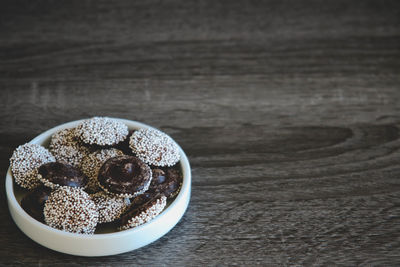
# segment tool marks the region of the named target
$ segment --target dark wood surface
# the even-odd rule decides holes
[[[0,1],[0,172],[4,178],[13,149],[49,128],[72,120],[102,115],[138,120],[164,130],[179,142],[190,158],[193,170],[192,199],[188,210],[181,222],[169,233],[157,241],[141,249],[116,256],[91,258],[70,256],[49,250],[33,242],[16,227],[9,214],[5,197],[4,182],[0,182],[0,264],[5,265],[104,265],[179,266],[240,265],[289,266],[330,265],[399,266],[400,260],[400,1],[218,1]]]

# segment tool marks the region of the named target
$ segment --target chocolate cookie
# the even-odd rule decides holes
[[[130,138],[130,147],[136,156],[143,161],[148,164],[156,166],[172,166],[176,164],[180,159],[179,148],[175,142],[166,134],[158,130],[154,129],[140,129],[135,131]]]
[[[152,169],[152,174],[153,176],[151,184],[148,190],[150,192],[155,192],[164,194],[168,198],[172,198],[177,195],[182,184],[182,180],[183,178],[181,174],[177,169],[167,168],[166,170],[158,169]]]
[[[166,204],[166,196],[162,195],[163,194],[159,194],[149,199],[148,198],[139,196],[140,197],[136,198],[128,210],[125,214],[121,216],[121,224],[119,228],[120,230],[124,230],[136,227],[145,223],[151,220],[161,213],[164,208],[165,208]]]
[[[49,187],[53,189],[57,188],[61,186],[80,187],[85,187],[88,181],[88,179],[80,170],[75,168],[69,164],[57,162],[52,162],[41,165],[38,170],[38,178],[44,185]]]
[[[40,186],[31,191],[26,195],[25,195],[21,201],[21,207],[31,216],[37,220],[43,223],[44,223],[44,220],[43,209],[46,201],[51,192],[51,189],[47,187],[43,186]]]
[[[82,160],[86,155],[90,153],[90,149],[84,145],[77,136],[75,128],[71,128],[69,129],[64,129],[59,131],[52,135],[50,142],[49,149],[51,153],[55,156],[56,160],[70,164],[75,167],[79,167]]]
[[[81,163],[81,169],[88,178],[88,183],[86,189],[87,192],[94,193],[100,191],[101,189],[98,184],[98,180],[97,179],[99,171],[104,162],[110,158],[123,155],[123,152],[119,150],[114,148],[108,149],[102,149],[89,154],[85,157]]]
[[[33,189],[41,184],[38,178],[38,168],[43,164],[50,162],[54,162],[55,160],[54,156],[45,148],[39,145],[27,143],[20,146],[14,151],[12,156],[10,160],[11,169],[15,182],[20,186],[27,189]]]
[[[103,191],[101,191],[91,195],[91,197],[98,209],[99,214],[99,218],[98,223],[104,223],[111,222],[119,218],[126,210],[130,204],[129,198],[121,198],[114,195],[109,194]]]
[[[100,169],[98,177],[99,186],[105,191],[122,197],[127,197],[131,198],[141,194],[147,190],[150,184],[152,177],[151,168],[139,159],[133,156],[128,156],[124,155],[111,158],[106,161]]]
[[[85,120],[79,124],[76,128],[76,132],[82,141],[87,144],[92,145],[108,146],[116,144],[122,141],[127,137],[128,133],[128,127],[120,121],[113,119],[105,117],[95,117],[90,119]]]
[[[73,187],[63,186],[52,192],[46,202],[43,210],[45,222],[51,227],[68,232],[87,234],[93,234],[96,228],[98,221],[98,216],[99,218],[97,207],[88,194],[79,188]]]

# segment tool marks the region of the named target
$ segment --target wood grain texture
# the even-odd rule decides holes
[[[177,140],[189,156],[193,170],[193,188],[190,206],[182,221],[170,232],[159,240],[141,249],[120,255],[100,258],[73,257],[49,250],[36,244],[19,231],[11,219],[5,198],[4,183],[0,183],[0,265],[70,265],[207,266],[211,265],[316,266],[324,265],[399,266],[400,262],[400,5],[397,1],[207,1],[0,1],[0,172],[4,176],[13,150],[46,129],[65,122],[97,115],[104,115],[137,120],[160,128]]]

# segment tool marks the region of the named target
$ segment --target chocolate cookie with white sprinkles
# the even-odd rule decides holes
[[[92,199],[96,205],[98,209],[99,214],[99,218],[98,223],[106,223],[114,221],[120,218],[120,217],[126,210],[130,206],[130,202],[129,198],[121,198],[111,194],[109,194],[103,191],[98,192],[90,195]]]
[[[130,138],[129,144],[134,154],[140,159],[146,163],[155,166],[163,167],[164,166],[172,166],[176,164],[180,159],[179,147],[173,140],[173,139],[166,134],[158,130],[150,128],[143,128],[134,132]]]
[[[72,165],[75,167],[79,167],[82,160],[85,156],[91,152],[90,148],[84,145],[84,144],[79,138],[76,134],[76,128],[67,128],[69,129],[64,129],[57,132],[53,134],[50,141],[49,148],[50,152],[54,155],[57,161],[64,162]]]
[[[78,169],[71,165],[66,163],[56,162],[52,162],[41,165],[38,170],[38,178],[44,185],[53,189],[57,188],[61,186],[80,187],[84,188],[88,182],[88,178]]]
[[[108,159],[102,166],[99,171],[98,178],[99,186],[105,191],[116,195],[120,197],[126,197],[131,198],[143,193],[148,189],[152,179],[152,172],[149,166],[135,156],[122,155],[124,156],[119,156]]]
[[[11,169],[15,182],[20,186],[27,189],[33,189],[37,187],[41,184],[40,180],[37,178],[38,174],[38,168],[43,164],[50,162],[55,162],[56,160],[52,154],[45,148],[39,145],[27,143],[20,146],[14,150],[13,154],[10,160]]]
[[[167,203],[167,197],[162,194],[157,194],[150,197],[142,195],[134,199],[131,205],[127,211],[122,215],[120,220],[121,226],[120,224],[119,230],[125,230],[136,227],[150,221],[158,215],[163,211]]]
[[[99,215],[96,205],[88,194],[80,188],[63,186],[52,192],[46,202],[43,211],[46,224],[54,228],[68,232],[86,234],[94,234],[98,221]]]
[[[107,146],[111,146],[116,144],[122,141],[127,138],[128,132],[128,127],[123,123],[117,120],[111,118],[105,117],[93,117],[93,118],[85,120],[79,124],[76,128],[76,133],[84,143],[91,145]]]

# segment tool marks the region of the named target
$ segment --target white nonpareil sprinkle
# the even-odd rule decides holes
[[[12,157],[10,158],[11,170],[16,183],[22,187],[28,189],[33,189],[41,184],[37,177],[38,173],[38,168],[43,164],[56,161],[53,155],[45,148],[39,145],[35,144],[26,143],[26,144],[19,146],[13,153]]]
[[[152,205],[147,209],[136,216],[130,219],[126,225],[122,225],[119,230],[124,230],[139,226],[151,220],[161,213],[164,208],[165,208],[166,204],[166,199],[168,199],[164,196],[163,196],[158,199],[157,199],[153,205]]]
[[[96,144],[101,146],[110,145],[116,144],[122,141],[127,137],[128,133],[128,127],[123,123],[111,118],[105,117],[96,117],[86,120],[79,124],[76,128],[76,132],[84,143],[91,144]]]
[[[50,152],[54,155],[57,160],[71,164],[75,167],[79,167],[82,160],[86,155],[90,153],[90,150],[82,144],[80,140],[76,135],[76,128],[71,128],[69,129],[64,129],[59,131],[52,135],[50,142],[49,148]]]
[[[129,206],[130,203],[129,198],[122,198],[108,194],[103,191],[101,191],[91,195],[91,197],[98,209],[99,217],[98,223],[102,223],[111,222],[119,218],[126,210]]]
[[[104,149],[91,153],[84,157],[81,163],[81,169],[84,174],[88,177],[88,183],[86,189],[90,192],[96,192],[100,190],[97,179],[99,169],[100,169],[104,162],[110,158],[123,155],[123,152],[119,150],[114,148]]]
[[[94,202],[88,194],[81,189],[65,186],[63,186],[51,193],[48,199],[45,203],[44,210],[44,218],[46,223],[51,227],[68,232],[86,234],[93,234],[96,228],[99,216],[96,204]]]
[[[131,137],[129,141],[130,147],[137,157],[146,163],[156,166],[172,166],[178,162],[180,158],[179,148],[173,140],[166,134],[158,130],[152,129],[141,129],[134,132]]]

